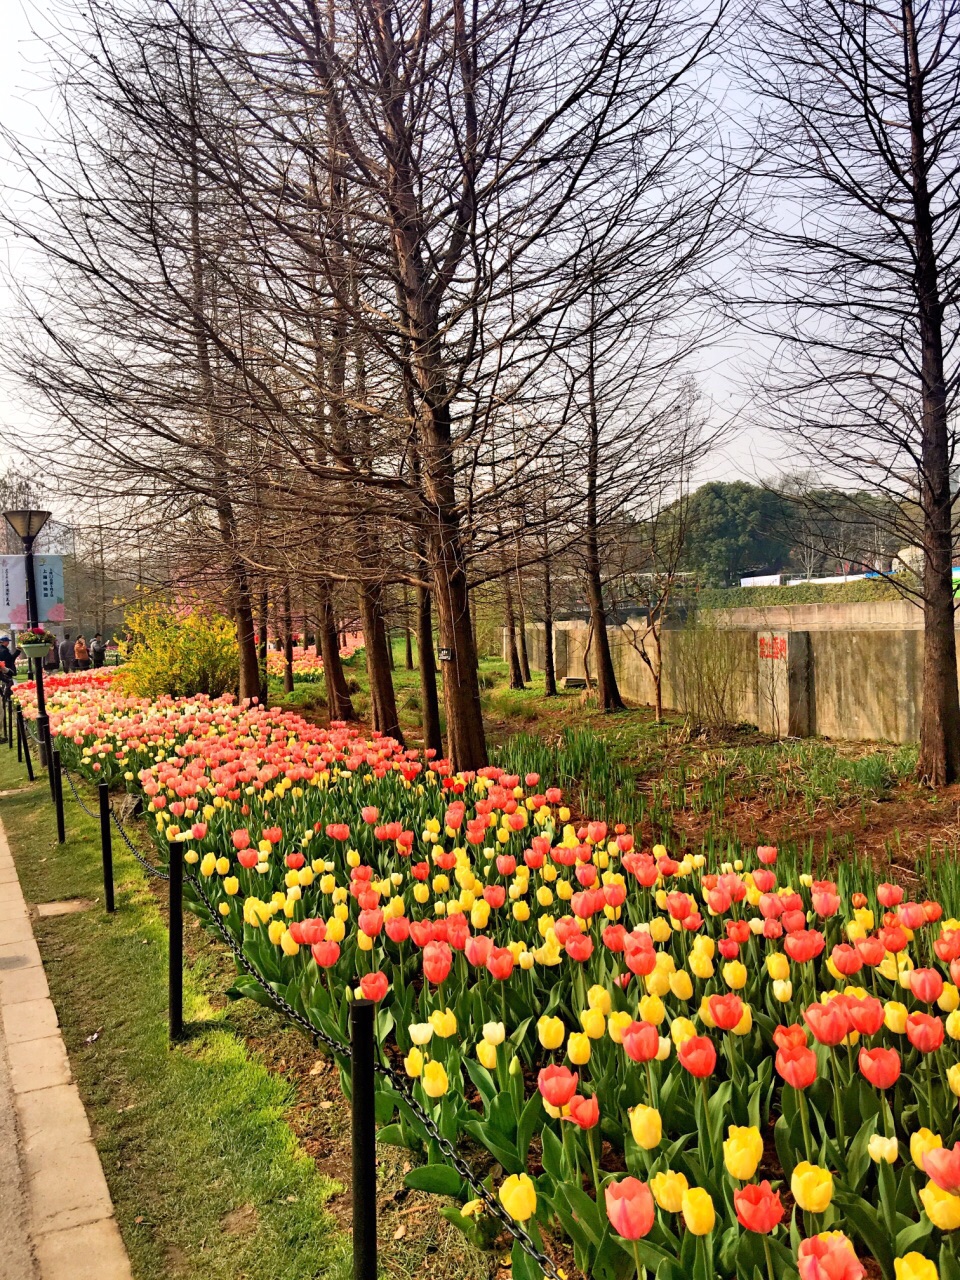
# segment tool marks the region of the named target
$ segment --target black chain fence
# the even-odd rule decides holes
[[[454,1146],[440,1131],[435,1121],[413,1093],[410,1081],[381,1061],[375,1061],[374,1070],[389,1081],[399,1096],[400,1102],[415,1117],[446,1160],[473,1191],[486,1210],[538,1265],[549,1280],[563,1280],[562,1274],[555,1264],[536,1244],[524,1227],[510,1216],[492,1191],[488,1188]],[[302,1031],[349,1061],[352,1056],[350,1047],[318,1027],[279,994],[255,967],[223,920],[199,878],[185,869],[184,878],[192,887],[206,908],[215,927],[242,970],[258,984],[278,1010]],[[140,865],[151,875],[163,881],[169,881],[169,874],[152,865],[140,852],[124,827],[113,805],[110,805],[110,816],[126,847]],[[61,764],[61,773],[66,776],[74,797],[84,812],[92,818],[99,816],[85,804],[69,771]]]

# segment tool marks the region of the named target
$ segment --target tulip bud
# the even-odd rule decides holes
[[[877,1163],[884,1162],[892,1164],[898,1159],[899,1149],[896,1138],[888,1138],[878,1133],[874,1133],[868,1143],[868,1153],[871,1159]]]

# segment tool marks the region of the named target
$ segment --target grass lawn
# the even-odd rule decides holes
[[[349,1242],[325,1207],[335,1186],[301,1150],[285,1119],[294,1100],[292,1086],[253,1057],[204,993],[204,974],[188,969],[185,980],[186,1011],[193,1035],[186,1047],[168,1048],[166,1021],[166,934],[159,909],[133,859],[115,841],[117,913],[109,918],[102,909],[98,827],[66,794],[68,843],[56,846],[54,816],[44,779],[29,787],[13,752],[0,748],[0,789],[14,791],[0,799],[0,810],[28,902],[83,898],[95,901],[90,910],[33,923],[71,1062],[89,1115],[136,1280],[174,1277],[195,1280],[347,1280]]]

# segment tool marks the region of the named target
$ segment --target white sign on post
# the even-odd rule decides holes
[[[0,556],[0,622],[13,629],[23,629],[28,625],[25,556]],[[38,622],[56,624],[63,622],[65,617],[63,565],[61,556],[38,556],[34,557],[34,574],[37,594]]]

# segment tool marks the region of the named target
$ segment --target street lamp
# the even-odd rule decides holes
[[[39,612],[35,578],[33,548],[35,540],[51,515],[49,511],[29,510],[5,511],[4,518],[21,540],[24,549],[28,621],[31,627],[39,627]],[[38,730],[42,765],[48,764],[49,736],[49,719],[46,712],[43,682],[43,659],[37,656],[34,660],[35,679],[37,691]]]

